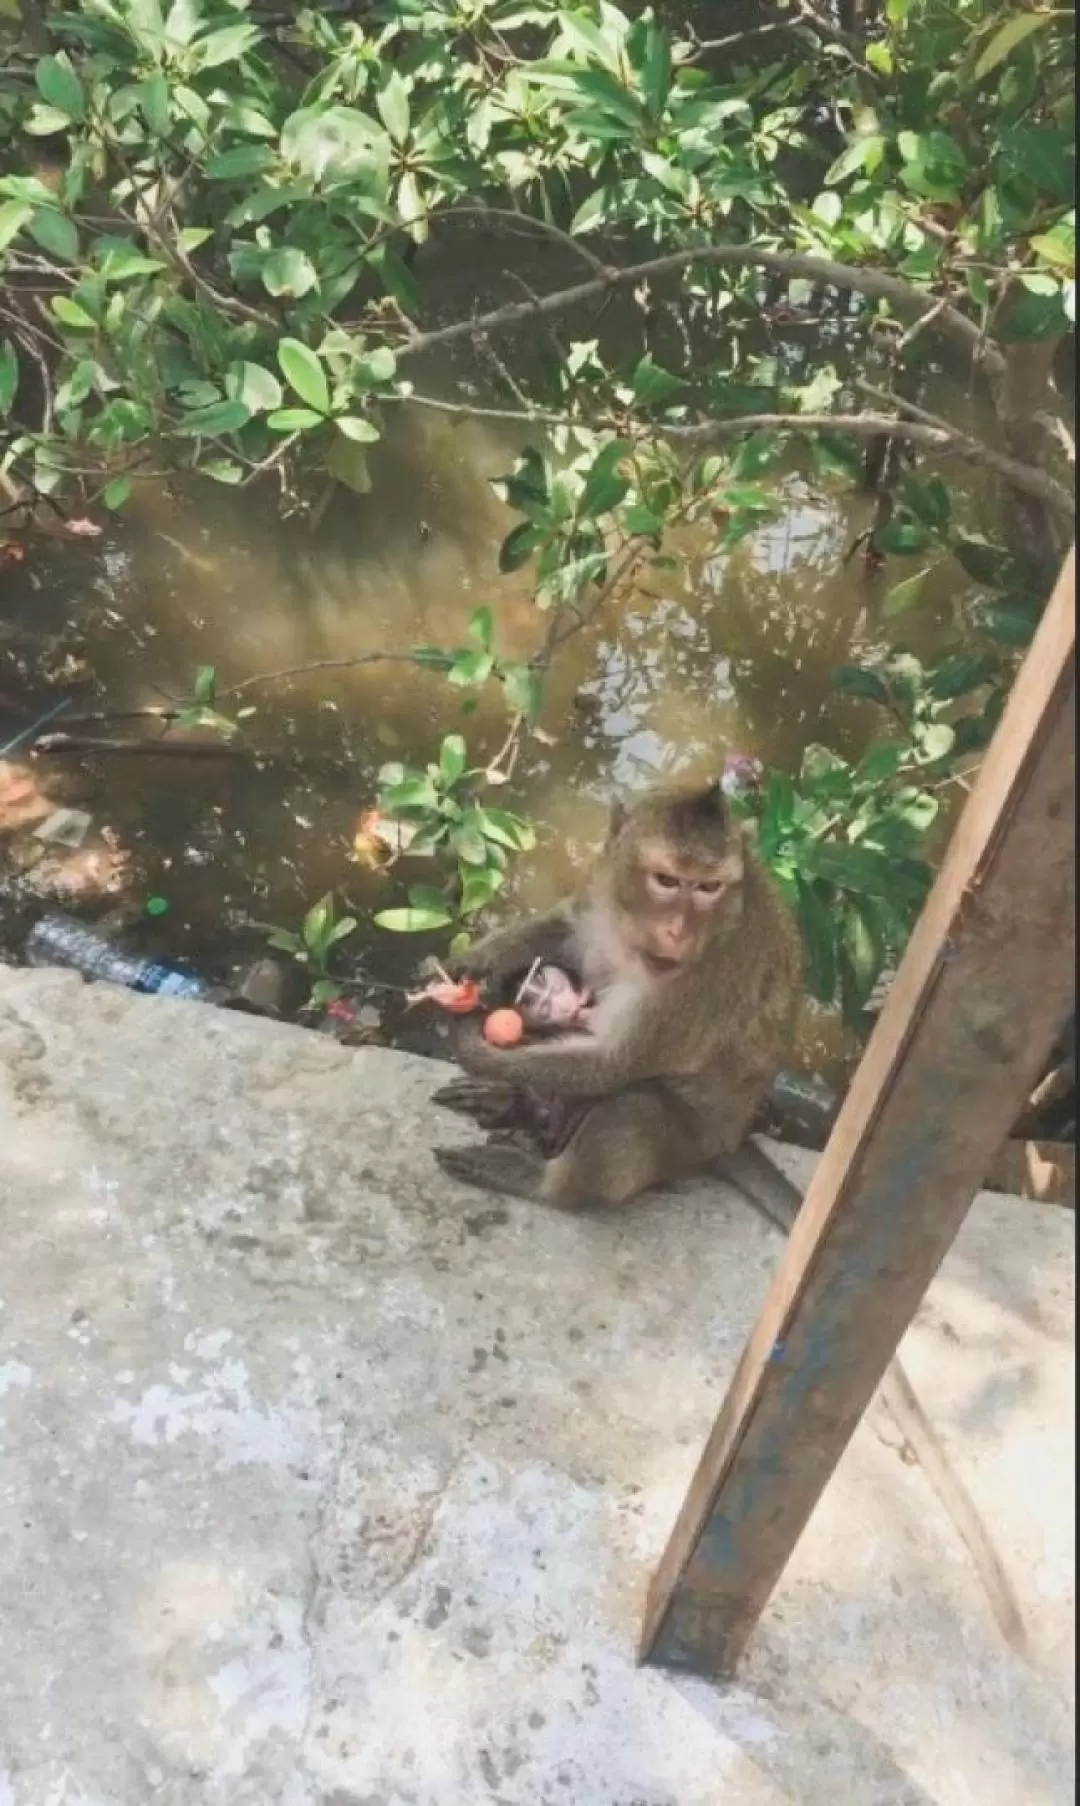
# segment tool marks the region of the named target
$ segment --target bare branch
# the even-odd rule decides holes
[[[993,377],[1003,374],[1006,362],[997,346],[986,341],[979,326],[950,304],[941,306],[939,297],[930,296],[897,276],[877,269],[849,265],[805,254],[773,251],[757,246],[705,245],[622,267],[612,266],[593,279],[548,294],[533,301],[509,303],[478,316],[412,335],[398,349],[398,360],[462,339],[512,328],[563,311],[607,291],[686,270],[696,264],[717,267],[757,267],[781,276],[801,278],[820,285],[889,301],[921,317],[933,312],[940,328],[962,343]]]

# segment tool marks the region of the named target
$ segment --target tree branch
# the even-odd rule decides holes
[[[778,252],[755,246],[705,245],[622,267],[613,266],[597,277],[529,301],[510,303],[472,318],[411,335],[398,350],[398,361],[433,348],[480,335],[510,329],[572,307],[608,291],[666,275],[681,273],[696,264],[732,268],[757,267],[781,276],[801,278],[817,284],[892,302],[920,318],[933,312],[937,326],[964,345],[992,376],[1002,376],[1006,363],[999,348],[986,340],[979,326],[950,304],[942,306],[938,296],[930,296],[897,276],[875,269],[852,266],[800,253]]]
[[[646,434],[684,444],[706,443],[758,430],[776,430],[800,432],[833,431],[864,438],[890,436],[993,469],[1015,488],[1037,498],[1061,514],[1073,515],[1073,499],[1069,491],[1044,472],[1010,457],[954,429],[941,419],[859,380],[856,386],[875,399],[922,417],[915,420],[881,414],[760,413],[725,420],[709,419],[691,423],[638,423],[604,416],[585,422],[573,416],[541,410],[519,410],[452,402],[414,393],[397,400],[453,414],[582,431],[603,430],[629,436]]]

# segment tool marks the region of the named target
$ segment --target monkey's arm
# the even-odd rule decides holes
[[[552,1039],[504,1049],[492,1048],[484,1039],[480,1024],[473,1018],[462,1018],[453,1026],[452,1035],[454,1055],[465,1071],[476,1077],[516,1086],[528,1086],[569,1096],[600,1097],[624,1090],[628,1085],[663,1076],[657,1062],[654,1039],[644,1033],[632,1043],[607,1042],[588,1033],[571,1033]]]
[[[446,963],[452,977],[496,982],[525,971],[538,959],[566,968],[566,961],[574,954],[575,922],[572,907],[562,904],[536,917],[511,923],[491,931],[465,952]]]

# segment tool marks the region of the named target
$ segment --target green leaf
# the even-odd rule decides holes
[[[479,831],[488,839],[514,852],[526,852],[532,850],[536,843],[535,832],[531,824],[508,811],[487,807],[475,809],[472,814]]]
[[[326,189],[355,181],[385,199],[390,159],[390,141],[384,131],[359,111],[340,106],[317,105],[296,111],[284,123],[279,146],[285,160],[308,177],[313,185]]]
[[[951,497],[943,479],[936,475],[926,479],[918,479],[908,475],[902,486],[902,498],[907,508],[931,531],[943,531],[948,526],[951,514]]]
[[[212,706],[215,700],[216,684],[216,667],[208,665],[197,667],[193,689],[193,695],[196,702],[204,706]]]
[[[4,250],[33,216],[35,209],[31,203],[17,199],[9,199],[0,204],[0,251]]]
[[[280,246],[271,252],[261,266],[261,280],[268,293],[276,297],[286,296],[299,299],[317,286],[318,278],[314,265],[306,253],[293,246]]]
[[[670,41],[664,29],[651,19],[646,27],[645,50],[641,73],[642,92],[647,106],[654,119],[659,119],[664,110],[671,87],[672,61]]]
[[[843,917],[841,955],[839,965],[843,1014],[849,1026],[857,1025],[885,963],[886,953],[876,916],[866,900],[851,897]]]
[[[1026,649],[1030,644],[1038,624],[1039,615],[1035,608],[1009,603],[990,603],[979,606],[974,612],[975,622],[980,631],[996,642],[1017,649]]]
[[[97,330],[96,322],[83,308],[66,296],[56,295],[51,298],[50,305],[52,312],[61,323],[72,330],[92,332]]]
[[[980,651],[949,654],[927,674],[926,691],[937,701],[954,700],[979,688],[994,677],[999,667],[998,658]]]
[[[426,933],[451,925],[454,918],[447,909],[422,908],[410,908],[388,909],[376,914],[373,919],[376,926],[395,933]]]
[[[278,363],[289,384],[308,406],[322,415],[328,415],[330,408],[329,388],[323,367],[316,353],[300,341],[292,338],[282,338],[277,347]]]
[[[737,481],[755,477],[773,466],[780,454],[781,446],[779,436],[774,432],[762,430],[753,433],[741,443],[732,466],[732,475]]]
[[[467,750],[465,740],[459,735],[447,735],[441,743],[439,762],[440,775],[448,786],[455,784],[465,771],[467,764]]]
[[[67,114],[51,106],[35,105],[23,122],[23,130],[30,136],[51,136],[68,130],[71,123]]]
[[[892,587],[885,598],[882,611],[884,617],[889,618],[905,612],[918,602],[924,582],[935,566],[927,566],[910,578]]]
[[[333,924],[327,937],[327,947],[337,944],[352,934],[358,926],[356,918],[350,915],[345,915]]]
[[[1000,158],[1003,173],[1022,177],[1040,191],[1067,206],[1074,198],[1075,143],[1072,137],[1056,125],[1024,123],[1002,129],[1000,136]]]
[[[440,799],[430,776],[411,775],[395,782],[386,783],[380,791],[380,804],[390,815],[401,811],[418,809],[427,812],[439,811]]]
[[[919,725],[915,730],[916,748],[916,756],[920,763],[931,763],[947,756],[952,749],[955,738],[954,728],[943,722],[933,722]]]
[[[514,713],[533,719],[539,714],[542,698],[542,680],[539,673],[522,664],[504,666],[501,674],[507,703]]]
[[[1075,272],[1076,243],[1075,238],[1075,215],[1071,213],[1056,223],[1050,232],[1037,235],[1030,240],[1031,249],[1046,262],[1072,276]]]
[[[358,444],[368,444],[376,442],[382,437],[379,430],[372,421],[366,418],[348,415],[335,417],[335,423],[339,431],[349,440]]]
[[[874,532],[873,543],[880,552],[904,555],[911,555],[925,550],[932,542],[930,532],[918,521],[891,520]]]
[[[825,185],[830,188],[851,175],[866,170],[872,172],[881,162],[885,149],[885,140],[879,134],[869,134],[856,137],[835,160],[823,178]]]
[[[910,749],[906,743],[893,741],[878,742],[868,749],[859,762],[854,774],[856,783],[880,784],[894,777],[910,756]]]
[[[267,945],[274,949],[294,954],[298,953],[302,947],[302,942],[300,936],[294,932],[285,929],[275,928],[267,935]]]
[[[503,881],[502,873],[494,868],[471,869],[465,876],[459,908],[462,916],[468,917],[486,906],[499,889]]]
[[[499,571],[508,573],[525,565],[539,545],[543,543],[544,536],[541,530],[531,522],[527,521],[521,523],[510,532],[500,546],[498,561]]]
[[[303,408],[288,408],[273,411],[267,418],[267,425],[271,431],[284,433],[304,432],[326,424],[325,417],[311,409]]]
[[[633,448],[628,441],[616,440],[610,442],[602,448],[588,471],[578,504],[578,515],[587,518],[593,518],[609,511],[624,499],[629,489],[629,479],[620,474],[616,467],[632,454]]]
[[[203,173],[209,181],[223,181],[254,176],[272,167],[276,160],[276,154],[266,144],[246,144],[237,146],[211,156],[203,167]]]
[[[152,135],[164,139],[168,137],[172,122],[169,85],[166,76],[160,69],[151,74],[140,84],[138,92],[143,116]]]
[[[4,340],[0,345],[0,414],[8,414],[18,391],[20,373],[18,353],[10,340]]]
[[[101,274],[109,282],[116,283],[155,273],[166,267],[163,260],[148,256],[139,250],[136,244],[129,239],[115,236],[105,236],[95,241],[94,256]]]
[[[376,97],[376,107],[391,139],[395,144],[402,145],[408,140],[410,126],[410,108],[408,87],[400,75],[394,70]]]
[[[234,486],[242,481],[245,474],[242,466],[232,461],[223,459],[200,460],[199,473],[223,484]]]
[[[329,1004],[336,1002],[343,994],[342,987],[337,981],[326,977],[318,979],[312,986],[309,1001],[309,1006],[324,1007]]]
[[[35,70],[36,86],[44,101],[70,119],[81,120],[85,115],[86,103],[84,88],[66,53],[62,52],[55,56],[46,56],[40,59]]]
[[[879,674],[864,667],[843,666],[834,670],[831,675],[832,686],[838,693],[861,699],[870,700],[886,705],[890,703],[890,693],[887,685]]]
[[[282,387],[272,372],[257,364],[249,362],[238,362],[229,366],[226,376],[226,388],[230,397],[244,403],[252,415],[280,408],[282,397]]]
[[[259,28],[252,24],[233,24],[214,31],[198,40],[193,49],[197,65],[205,70],[237,61],[251,49],[261,36]]]
[[[1003,568],[1007,557],[1006,551],[979,537],[963,537],[954,544],[952,550],[965,573],[976,581],[994,584]]]
[[[469,687],[483,684],[494,670],[495,660],[493,654],[480,651],[467,651],[457,657],[447,674],[450,683],[460,687]]]
[[[807,983],[812,994],[822,1005],[832,1004],[836,987],[836,932],[833,918],[826,904],[812,885],[796,871],[795,877],[798,917],[807,956]]]
[[[78,231],[71,220],[54,208],[41,207],[35,210],[29,222],[29,232],[42,249],[64,262],[73,263],[78,260],[80,247]]]
[[[174,430],[178,435],[216,437],[236,431],[248,423],[251,417],[249,408],[241,401],[232,399],[219,401],[197,409],[188,414]]]
[[[686,386],[685,380],[674,375],[655,362],[649,352],[637,364],[630,380],[635,399],[645,405],[651,405],[665,400]]]
[[[490,606],[484,605],[474,611],[469,621],[468,634],[485,652],[490,652],[493,646],[494,630],[494,614]]]
[[[103,492],[102,499],[106,507],[111,510],[119,510],[129,498],[133,490],[133,482],[124,476],[114,479],[107,484]]]
[[[1051,21],[1053,15],[1021,11],[1006,19],[994,34],[979,56],[974,69],[974,78],[979,82],[1002,63],[1018,45]]]
[[[380,346],[373,349],[357,360],[352,370],[352,377],[354,386],[364,389],[381,386],[391,381],[396,373],[397,361],[393,350],[388,346]]]

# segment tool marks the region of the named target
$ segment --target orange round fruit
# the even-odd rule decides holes
[[[485,1040],[494,1047],[509,1048],[519,1043],[524,1037],[524,1023],[520,1012],[514,1009],[505,1008],[493,1011],[485,1020],[483,1030]]]

